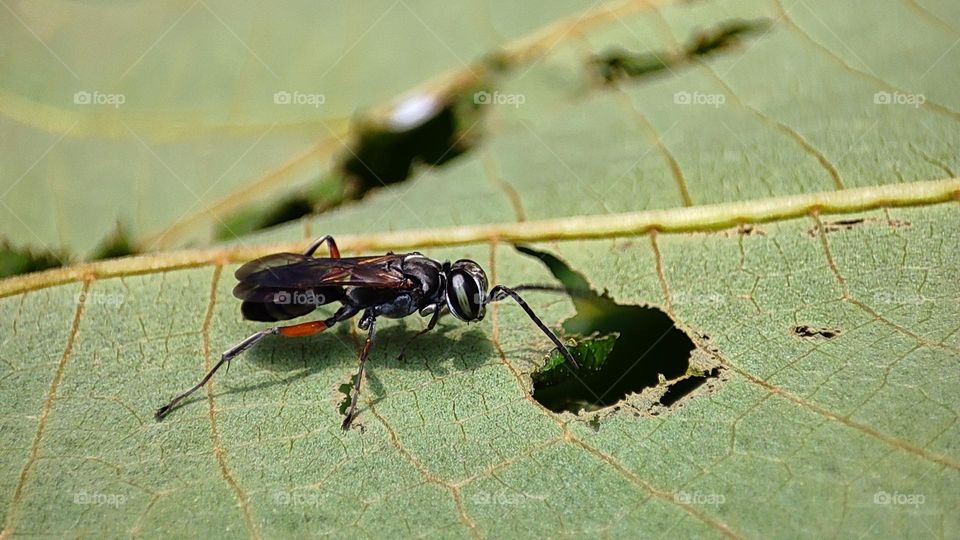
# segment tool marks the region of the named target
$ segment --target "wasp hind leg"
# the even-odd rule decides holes
[[[338,247],[333,237],[329,235],[325,235],[318,238],[313,241],[304,252],[304,256],[312,256],[314,252],[318,249],[320,245],[326,243],[328,248],[330,258],[337,259],[341,258]]]
[[[270,335],[278,335],[284,337],[304,337],[313,335],[323,332],[338,322],[348,319],[356,314],[358,310],[350,306],[343,306],[330,318],[320,321],[311,321],[293,325],[272,327],[265,329],[253,334],[223,353],[220,359],[204,376],[197,384],[172,399],[169,403],[157,410],[154,416],[157,421],[162,420],[183,400],[204,386],[225,363],[229,366],[229,362]]]

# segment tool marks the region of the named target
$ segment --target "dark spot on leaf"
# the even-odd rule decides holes
[[[352,376],[350,381],[340,385],[338,389],[344,396],[340,402],[338,408],[341,416],[345,416],[351,404],[351,395],[353,387],[353,379]]]
[[[707,56],[740,45],[743,37],[767,30],[771,24],[770,19],[757,19],[752,21],[736,20],[722,22],[714,28],[696,32],[685,48],[688,56]]]
[[[362,197],[367,191],[406,180],[410,177],[413,166],[419,164],[434,166],[445,164],[469,148],[459,140],[458,119],[452,104],[448,104],[418,125],[399,131],[388,125],[373,125],[361,130],[356,144],[346,155],[341,167],[345,174],[357,183],[357,197]]]
[[[699,58],[709,56],[738,46],[745,36],[767,29],[771,24],[767,18],[751,21],[735,20],[722,23],[713,28],[696,32],[679,52],[665,51],[646,53],[638,53],[620,49],[608,51],[591,59],[590,67],[604,82],[610,83],[627,78],[638,78],[663,74],[668,70],[691,62]]]
[[[822,230],[826,234],[850,230],[871,224],[876,225],[885,225],[895,229],[904,227],[908,227],[912,224],[908,221],[890,219],[872,218],[853,218],[822,222]],[[807,231],[807,234],[812,237],[817,237],[819,234],[820,226],[815,226]]]
[[[765,230],[759,226],[752,224],[741,224],[736,226],[715,231],[709,231],[695,232],[690,234],[705,235],[710,236],[715,235],[725,237],[750,236],[766,236],[767,234]]]
[[[337,158],[333,171],[308,188],[268,204],[253,204],[225,218],[217,232],[218,239],[228,239],[291,221],[361,199],[373,190],[409,180],[420,167],[436,167],[444,165],[471,149],[478,137],[469,129],[485,108],[474,103],[474,87],[457,95],[434,97],[426,94],[414,97],[403,103],[388,117],[376,120],[358,119],[353,128],[353,140]]]
[[[823,328],[813,327],[806,325],[797,325],[792,330],[793,334],[801,338],[814,339],[818,338],[827,339],[832,339],[841,333],[841,329],[837,328]]]
[[[306,195],[296,194],[287,197],[269,206],[263,207],[249,207],[242,212],[228,216],[220,226],[217,232],[217,238],[221,240],[237,238],[251,232],[268,228],[273,226],[292,221],[312,213],[313,209],[312,203]]]
[[[5,240],[0,245],[0,278],[40,271],[61,266],[70,259],[66,253],[43,250],[37,250],[26,248],[18,248],[13,246]]]
[[[818,236],[820,227],[822,227],[824,233],[829,233],[853,229],[864,224],[865,220],[863,218],[838,220],[823,223],[819,226],[811,228],[808,232],[809,235],[814,237]]]
[[[737,227],[737,234],[744,236],[750,236],[754,235],[765,236],[766,234],[764,230],[758,226],[749,224],[744,224]]]
[[[492,71],[498,73],[506,73],[512,68],[516,66],[516,62],[512,59],[508,53],[504,51],[499,50],[488,54],[481,59],[481,64]]]
[[[286,222],[295,220],[311,213],[313,209],[312,202],[305,196],[297,195],[288,198],[282,201],[267,214],[264,217],[262,228],[266,228]]]
[[[630,395],[676,381],[689,379],[691,354],[696,348],[694,341],[663,311],[654,307],[618,304],[605,294],[598,294],[590,289],[584,277],[553,255],[525,247],[517,247],[522,253],[536,257],[542,261],[570,292],[577,314],[563,323],[564,332],[588,337],[578,338],[570,348],[582,368],[575,372],[568,367],[557,350],[553,350],[545,366],[532,375],[534,399],[553,411],[588,412],[618,404]]]
[[[98,260],[122,257],[137,254],[138,250],[135,244],[127,230],[122,224],[118,223],[114,231],[101,242],[94,251],[91,257],[92,260]]]
[[[669,67],[680,62],[675,56],[671,57],[666,52],[658,53],[631,53],[627,51],[620,50],[608,52],[591,60],[591,66],[605,82],[610,83],[625,78],[637,78],[661,73]]]
[[[300,218],[338,205],[351,199],[345,191],[345,182],[340,173],[317,181],[306,189],[287,195],[267,204],[249,205],[223,219],[218,228],[216,235],[219,240],[230,240],[258,230],[293,221]]]

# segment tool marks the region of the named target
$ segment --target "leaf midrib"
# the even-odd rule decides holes
[[[782,221],[806,216],[852,213],[887,207],[922,206],[960,200],[960,178],[945,179],[901,184],[894,184],[699,206],[603,215],[592,215],[529,221],[338,236],[340,251],[353,253],[502,242],[528,242],[612,238],[641,235],[654,231],[661,233],[713,232],[743,225]],[[278,251],[300,251],[306,244],[300,242],[175,251],[85,263],[0,280],[0,298],[93,277],[98,279],[241,262]]]

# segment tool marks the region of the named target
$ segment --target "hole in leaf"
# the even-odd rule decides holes
[[[696,32],[682,48],[679,52],[665,51],[649,53],[635,53],[621,49],[609,51],[595,57],[590,62],[591,69],[606,83],[611,83],[624,78],[636,78],[659,74],[674,67],[738,46],[745,36],[767,29],[770,25],[769,19],[760,19],[751,21],[739,20],[726,21],[713,28]]]
[[[666,392],[660,397],[659,402],[663,407],[670,407],[708,382],[719,375],[719,368],[714,368],[704,375],[690,375],[681,379],[669,386]]]
[[[350,406],[352,398],[353,380],[352,376],[350,381],[342,384],[339,386],[338,391],[344,395],[343,399],[340,402],[338,408],[341,416],[345,416]]]
[[[70,260],[65,253],[58,253],[51,251],[15,247],[5,240],[0,245],[0,278],[44,270],[63,266],[64,262]]]
[[[56,251],[15,247],[5,240],[0,245],[0,278],[40,271],[63,266],[71,262],[72,258],[66,250]],[[91,253],[90,260],[100,260],[126,256],[138,253],[137,249],[125,227],[118,223],[114,231],[104,238]]]
[[[91,260],[98,260],[122,257],[137,254],[138,250],[127,229],[119,222],[114,231],[102,241],[96,248],[91,256]]]
[[[216,235],[219,240],[234,239],[246,234],[298,219],[313,212],[313,207],[310,199],[306,195],[296,194],[281,200],[272,205],[264,207],[249,207],[238,213],[228,216],[219,226]]]
[[[311,185],[308,189],[288,195],[268,204],[249,205],[223,219],[215,233],[218,240],[231,240],[253,232],[292,221],[337,205],[349,199],[345,191],[344,181],[340,172],[334,174]]]
[[[909,221],[891,219],[871,218],[853,218],[830,221],[824,221],[822,224],[822,231],[827,234],[851,230],[868,225],[884,225],[894,229],[912,226]],[[813,227],[807,231],[808,235],[815,238],[819,236],[821,225]]]
[[[382,125],[368,126],[361,130],[356,144],[341,165],[343,172],[356,183],[356,198],[362,197],[370,190],[406,180],[410,177],[415,164],[424,164],[430,166],[443,165],[470,148],[459,140],[458,120],[453,103],[443,106],[431,116],[416,119],[418,113],[431,112],[429,104],[419,105],[420,110],[404,113],[401,109],[394,114],[393,121]],[[418,108],[415,104],[407,107],[414,109]]]
[[[310,214],[327,210],[348,202],[361,199],[373,190],[405,181],[412,177],[418,166],[429,167],[442,166],[471,149],[477,142],[477,137],[468,137],[462,126],[475,125],[475,117],[480,109],[472,103],[473,93],[472,89],[453,96],[415,95],[398,104],[386,118],[373,121],[359,119],[354,129],[354,141],[341,154],[332,172],[307,189],[267,205],[252,205],[226,218],[216,233],[219,239],[227,239],[295,220]]]
[[[286,222],[295,220],[311,213],[313,209],[312,203],[304,196],[292,196],[282,201],[269,212],[265,215],[261,224],[261,228],[266,228]]]
[[[690,370],[691,353],[697,348],[692,339],[676,325],[669,315],[654,307],[618,304],[606,295],[592,291],[584,277],[553,255],[526,247],[518,247],[519,252],[539,258],[570,292],[577,314],[563,323],[565,332],[587,337],[578,339],[570,349],[581,365],[577,372],[568,368],[557,350],[552,351],[546,365],[533,375],[533,398],[554,412],[593,411],[616,404],[628,396],[686,376]]]
[[[793,328],[792,331],[795,335],[802,338],[813,339],[819,338],[826,339],[831,339],[842,333],[840,328],[813,327],[806,325],[798,325]]]

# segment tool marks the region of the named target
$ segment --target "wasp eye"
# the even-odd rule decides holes
[[[454,263],[451,268],[447,285],[447,304],[452,314],[460,320],[469,321],[477,321],[482,320],[485,314],[486,292],[487,283],[485,273],[474,261],[462,260]]]

